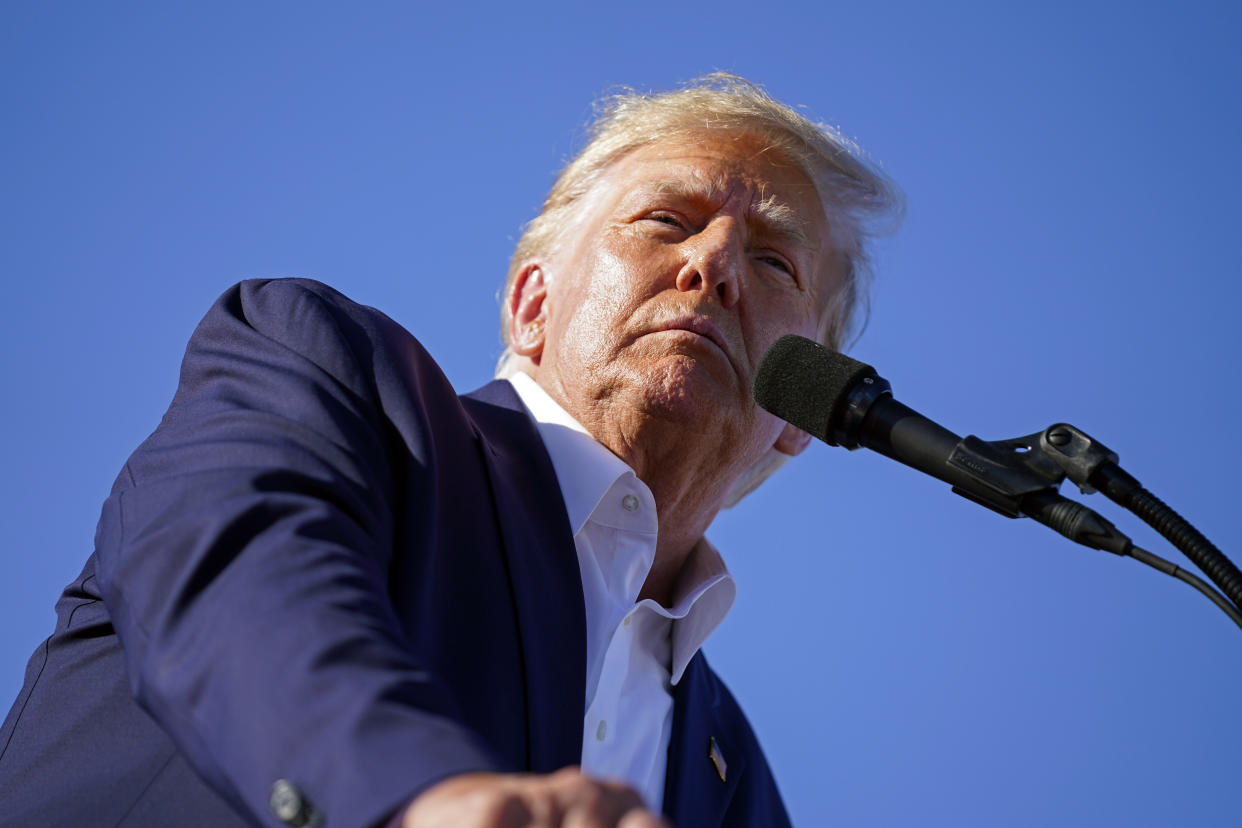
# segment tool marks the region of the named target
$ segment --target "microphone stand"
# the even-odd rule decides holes
[[[1118,455],[1077,428],[1065,423],[1054,424],[1043,431],[1013,439],[987,442],[972,435],[962,438],[920,417],[895,401],[890,401],[882,414],[874,409],[868,415],[884,418],[876,423],[885,432],[892,453],[879,445],[873,448],[908,463],[912,447],[939,446],[941,451],[951,447],[948,463],[935,475],[950,483],[954,492],[1010,518],[1026,515],[1080,544],[1135,559],[1197,588],[1242,628],[1242,572],[1202,534],[1117,465]],[[1141,548],[1094,511],[1059,494],[1058,487],[1068,477],[1086,495],[1097,490],[1137,515],[1177,547],[1223,591],[1228,600],[1193,574]],[[875,397],[886,392],[888,383],[876,377]]]
[[[972,435],[962,438],[892,398],[890,384],[869,366],[796,335],[785,335],[769,348],[758,367],[752,389],[758,405],[828,443],[851,450],[864,446],[948,483],[954,492],[1011,519],[1026,515],[1081,544],[1139,560],[1198,589],[1242,628],[1242,572],[1198,531],[1117,465],[1118,455],[1070,424],[1058,423],[1041,432],[1007,440],[987,442]],[[1094,511],[1059,494],[1059,486],[1068,476],[1086,495],[1098,489],[1149,523],[1201,568],[1226,595],[1222,595],[1193,574],[1141,548]]]

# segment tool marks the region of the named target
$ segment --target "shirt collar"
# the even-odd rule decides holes
[[[727,569],[717,549],[705,538],[701,538],[684,564],[674,589],[675,596],[671,616],[676,619],[672,631],[671,681],[674,685],[679,682],[689,662],[730,611],[737,594],[736,582]]]

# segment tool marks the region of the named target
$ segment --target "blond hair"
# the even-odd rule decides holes
[[[639,147],[686,135],[720,132],[722,138],[738,134],[756,135],[796,165],[815,186],[830,227],[827,243],[837,269],[836,290],[822,310],[818,338],[832,349],[839,349],[858,325],[860,311],[866,304],[871,274],[868,242],[876,233],[892,228],[902,209],[901,194],[887,176],[864,156],[859,147],[834,127],[813,121],[769,96],[760,86],[730,73],[717,72],[692,80],[673,92],[649,93],[626,89],[602,99],[596,106],[596,116],[586,130],[587,144],[560,172],[537,217],[527,224],[513,253],[502,300],[501,330],[505,345],[509,346],[510,297],[518,272],[532,259],[553,255],[582,200],[616,162]],[[782,455],[760,462],[730,499],[730,506],[779,466]],[[497,377],[510,376],[517,368],[517,359],[507,347],[497,367]]]

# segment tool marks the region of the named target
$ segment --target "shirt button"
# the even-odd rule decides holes
[[[606,720],[601,720],[597,726],[596,735],[597,741],[604,741],[607,733],[607,725]]]
[[[623,621],[623,626],[628,626],[632,623],[633,618],[632,614],[626,616]]]
[[[633,494],[626,494],[622,499],[622,506],[625,511],[633,513],[639,509],[639,499]]]

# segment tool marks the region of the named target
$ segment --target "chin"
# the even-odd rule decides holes
[[[721,414],[737,407],[739,402],[736,392],[736,378],[730,373],[729,378],[721,377],[717,366],[710,366],[692,356],[684,355],[673,355],[645,372],[639,387],[642,399],[642,407],[650,414],[665,419],[683,420],[701,427],[709,416],[714,422],[722,419]]]

